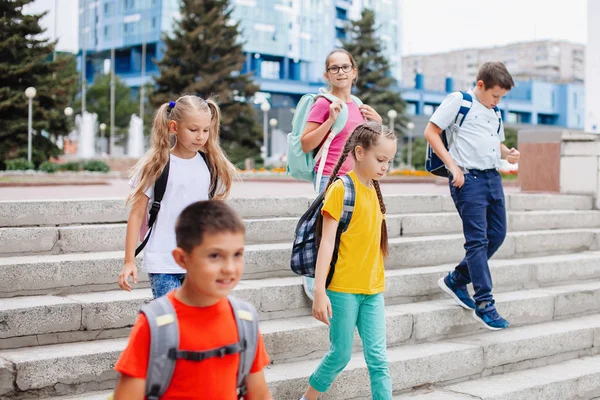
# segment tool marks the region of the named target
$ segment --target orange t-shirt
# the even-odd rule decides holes
[[[237,374],[239,363],[239,354],[232,354],[220,358],[216,357],[200,361],[177,360],[173,376],[169,387],[161,400],[182,399],[206,399],[237,400]],[[176,299],[173,291],[167,295],[173,304],[178,318],[180,334],[180,350],[197,351],[209,350],[238,342],[238,334],[235,318],[226,297],[211,307],[194,307],[186,305]],[[122,374],[137,378],[145,379],[149,360],[150,332],[149,325],[145,316],[140,314],[132,330],[128,344],[115,366],[115,370]],[[270,363],[262,336],[259,332],[258,346],[251,373],[259,372]]]

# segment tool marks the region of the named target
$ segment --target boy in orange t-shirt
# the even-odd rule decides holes
[[[235,319],[227,296],[240,280],[244,269],[244,252],[245,226],[241,219],[231,208],[221,201],[203,201],[192,204],[181,213],[176,225],[177,248],[173,252],[174,259],[188,273],[181,287],[167,294],[169,301],[173,304],[179,325],[180,339],[179,350],[203,351],[222,347],[238,341],[238,332]],[[237,375],[240,358],[239,353],[197,361],[177,359],[171,382],[161,400],[180,399],[202,399],[237,400]],[[144,400],[146,391],[146,381],[150,348],[150,327],[144,314],[140,314],[132,330],[127,348],[123,352],[115,367],[120,374],[115,391],[114,400]],[[271,396],[265,380],[263,369],[270,362],[262,337],[259,332],[256,354],[250,373],[246,380],[247,394],[245,399],[270,400]]]

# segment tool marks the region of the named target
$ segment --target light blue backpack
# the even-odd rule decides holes
[[[333,125],[327,138],[316,154],[312,152],[308,153],[304,153],[302,149],[301,140],[302,134],[305,128],[309,112],[317,99],[322,96],[331,102],[338,100],[335,96],[321,88],[318,94],[307,94],[302,97],[296,107],[294,116],[292,122],[292,132],[288,134],[288,143],[287,164],[286,173],[291,176],[297,179],[313,182],[315,174],[315,166],[319,159],[326,159],[328,154],[329,148],[336,135],[343,129],[347,122],[348,118],[348,109],[346,104],[342,101],[342,107],[337,119]],[[322,179],[325,162],[319,164],[317,175],[317,183]],[[363,104],[361,100],[352,95],[352,100],[359,106]]]

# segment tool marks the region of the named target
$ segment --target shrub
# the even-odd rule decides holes
[[[77,162],[66,162],[68,163],[61,164],[58,166],[58,170],[61,171],[79,171],[83,168],[82,167],[81,163]]]
[[[41,163],[39,167],[39,170],[42,171],[49,173],[54,173],[58,170],[59,166],[58,164],[48,161],[44,161],[46,162]]]
[[[83,169],[86,171],[97,172],[101,172],[106,173],[110,171],[110,169],[108,165],[104,162],[99,160],[94,160],[86,162],[83,166]]]
[[[5,161],[7,170],[16,171],[33,170],[35,165],[31,162],[30,162],[23,158],[19,158],[17,159],[9,160]]]

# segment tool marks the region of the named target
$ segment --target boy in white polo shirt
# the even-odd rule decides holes
[[[473,311],[474,318],[490,330],[500,330],[508,327],[510,323],[498,314],[492,294],[492,280],[488,261],[504,241],[506,234],[506,218],[505,201],[501,177],[498,170],[502,158],[513,164],[518,162],[520,154],[515,148],[509,149],[504,145],[504,128],[496,106],[512,88],[515,82],[506,68],[501,62],[487,62],[478,71],[476,87],[468,91],[466,98],[471,97],[472,103],[459,129],[457,123],[457,116],[465,101],[461,92],[451,93],[435,112],[425,130],[425,137],[436,154],[444,163],[448,171],[450,191],[456,207],[462,220],[465,239],[466,257],[446,277],[439,280],[438,285],[462,307]],[[448,128],[454,132],[448,152],[440,136]],[[469,283],[474,284],[474,301],[470,296],[466,288]]]

